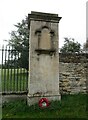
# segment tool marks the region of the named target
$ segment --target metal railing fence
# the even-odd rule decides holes
[[[2,85],[2,93],[4,94],[19,93],[24,93],[26,92],[27,94],[28,82],[28,71],[27,69],[22,67],[21,64],[22,66],[21,54],[20,52],[9,46],[4,47],[3,45],[2,48],[0,50],[1,61],[0,62],[1,62],[0,65],[1,81]],[[26,54],[26,50],[25,49],[24,54]]]

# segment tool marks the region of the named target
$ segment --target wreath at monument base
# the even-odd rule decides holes
[[[46,98],[42,98],[40,99],[38,105],[39,103],[39,107],[43,108],[47,108],[50,104],[49,100]]]

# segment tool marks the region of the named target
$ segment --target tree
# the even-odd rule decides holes
[[[78,53],[82,50],[81,49],[80,47],[81,47],[80,43],[76,42],[75,42],[74,38],[69,38],[65,37],[64,40],[65,38],[64,44],[60,50],[61,53]]]
[[[84,42],[83,48],[83,52],[84,51],[88,53],[88,37],[85,44]]]
[[[19,52],[20,56],[18,60],[17,60],[20,67],[25,68],[28,70],[29,56],[28,58],[29,54],[29,38],[28,23],[28,19],[26,16],[26,18],[21,21],[22,22],[15,24],[17,25],[13,25],[18,29],[14,31],[11,31],[10,36],[9,45],[13,47],[17,52],[17,55]],[[14,54],[14,50],[13,53],[11,54]]]

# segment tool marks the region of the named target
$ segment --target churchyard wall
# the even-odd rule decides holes
[[[88,74],[88,54],[83,53],[79,54],[64,54],[60,53],[59,56],[59,77],[60,93],[63,94],[71,94],[82,93],[86,93],[87,91],[87,80],[88,76],[87,78]]]

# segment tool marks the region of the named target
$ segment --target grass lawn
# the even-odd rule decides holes
[[[39,108],[38,104],[36,104],[32,106],[29,107],[27,104],[28,103],[24,100],[22,100],[6,103],[4,103],[2,107],[2,114],[3,118],[83,118],[83,120],[88,117],[87,115],[88,111],[88,109],[86,109],[87,105],[87,95],[83,94],[80,94],[76,95],[63,95],[61,101],[52,101],[49,107],[44,109]]]
[[[27,77],[27,71],[26,70],[22,68],[23,69],[0,69],[1,75],[2,89],[2,91],[9,91],[7,92],[12,91],[10,92],[19,91],[26,91],[27,87],[28,78]]]

